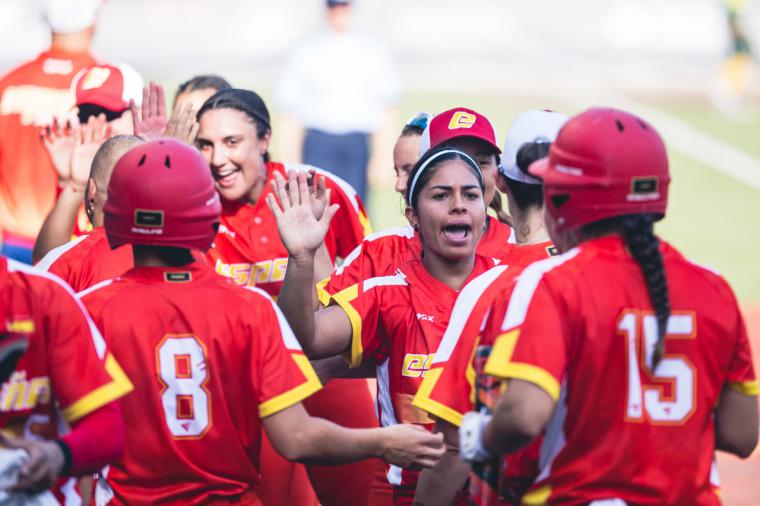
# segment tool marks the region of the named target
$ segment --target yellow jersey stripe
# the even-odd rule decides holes
[[[109,353],[105,359],[105,369],[112,381],[94,390],[77,401],[62,410],[62,414],[65,420],[70,423],[75,421],[111,402],[122,397],[130,392],[135,388],[113,355]]]
[[[412,402],[412,405],[423,410],[456,426],[460,426],[463,414],[429,397],[435,385],[443,372],[443,368],[438,368],[430,369],[426,372],[422,382]]]
[[[760,395],[760,386],[756,380],[750,380],[752,381],[736,382],[729,382],[729,386],[734,390],[739,393],[748,396],[756,396]]]
[[[305,382],[294,388],[276,396],[264,402],[259,405],[259,415],[262,419],[292,406],[308,397],[322,388],[322,385],[317,376],[309,360],[305,355],[299,354],[293,354],[292,358],[306,378]]]

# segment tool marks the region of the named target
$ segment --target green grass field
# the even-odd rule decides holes
[[[684,153],[670,149],[670,156],[672,176],[671,197],[667,218],[658,226],[659,233],[691,259],[717,269],[729,280],[743,304],[760,304],[760,259],[757,255],[760,230],[760,190],[754,189],[690,158]],[[438,111],[464,104],[488,115],[502,140],[517,113],[530,108],[550,108],[569,113],[577,112],[577,107],[559,102],[546,103],[534,98],[518,98],[493,94],[464,95],[427,93],[423,94],[409,94],[402,105],[401,118],[405,119],[422,110]],[[695,128],[733,145],[760,159],[760,119],[748,124],[738,124],[717,114],[706,101],[675,102],[659,100],[646,103],[685,121]],[[371,193],[369,205],[370,216],[375,230],[405,224],[399,195],[392,190],[381,190]]]

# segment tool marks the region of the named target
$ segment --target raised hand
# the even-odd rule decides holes
[[[91,116],[86,124],[80,125],[77,132],[75,145],[72,153],[71,164],[71,169],[69,185],[76,191],[83,191],[88,180],[93,160],[97,151],[104,141],[110,137],[110,128],[103,113],[97,117]]]
[[[329,191],[325,191],[324,196],[326,204],[321,216],[317,217],[313,213],[311,200],[316,198],[316,195],[310,195],[307,174],[303,172],[289,171],[287,185],[283,176],[276,172],[272,184],[273,192],[267,195],[267,204],[275,216],[280,236],[290,256],[296,257],[308,255],[313,255],[323,242],[329,228],[330,221],[339,208],[337,204],[329,205]]]
[[[59,186],[62,188],[68,184],[71,178],[71,160],[74,147],[76,140],[75,135],[78,125],[70,120],[65,121],[54,118],[51,124],[40,130],[40,138],[43,145],[50,156],[59,179]]]
[[[383,449],[381,456],[386,462],[403,468],[412,469],[430,468],[434,466],[446,452],[442,433],[432,433],[421,427],[408,424],[398,424],[383,428]]]
[[[164,90],[162,86],[151,81],[148,87],[143,87],[143,99],[140,111],[132,99],[129,105],[131,111],[133,120],[134,134],[149,140],[163,136],[167,126],[166,110]]]
[[[193,107],[192,103],[188,103],[183,109],[178,104],[174,109],[164,132],[164,136],[172,137],[192,145],[195,141],[199,127],[196,117],[197,112]]]

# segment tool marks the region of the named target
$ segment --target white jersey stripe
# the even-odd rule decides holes
[[[88,235],[83,235],[73,240],[68,242],[51,250],[35,265],[35,269],[45,272],[49,270],[52,265],[64,254],[88,237]]]
[[[527,267],[519,276],[515,288],[511,297],[502,327],[503,332],[509,330],[520,325],[524,322],[526,314],[534,293],[544,274],[572,259],[580,252],[580,248],[574,248],[569,251],[561,255],[536,262]]]
[[[361,254],[364,242],[369,241],[373,241],[382,237],[395,236],[411,239],[414,235],[414,229],[409,225],[402,227],[396,227],[377,232],[369,235],[365,237],[361,244],[355,247],[346,257],[341,265],[335,270],[335,274],[340,275],[346,267],[348,267]]]
[[[484,292],[509,266],[505,265],[492,268],[481,274],[469,282],[460,292],[453,307],[448,325],[436,352],[432,364],[435,364],[448,361],[461,335],[464,326],[474,307]]]
[[[363,282],[363,290],[366,291],[378,286],[408,286],[405,277],[400,271],[396,275],[375,277],[368,279]]]

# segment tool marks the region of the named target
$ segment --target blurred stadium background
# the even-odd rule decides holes
[[[662,132],[669,147],[674,182],[668,218],[659,226],[660,232],[690,257],[720,270],[734,286],[748,320],[756,358],[760,358],[760,84],[756,61],[737,70],[729,59],[730,41],[725,2],[718,0],[467,0],[355,0],[355,30],[385,42],[394,55],[405,89],[398,121],[424,110],[434,112],[463,104],[490,116],[501,139],[517,113],[528,108],[551,108],[570,114],[592,105],[618,105],[644,116]],[[323,0],[108,0],[99,22],[94,54],[106,61],[125,61],[169,89],[195,74],[217,72],[238,86],[254,89],[267,98],[289,50],[318,30],[323,20]],[[47,47],[49,36],[36,4],[28,0],[0,0],[0,74]],[[727,505],[760,505],[760,457],[757,452],[747,464],[721,455],[721,475]],[[375,230],[404,223],[400,198],[392,189],[374,189],[368,205]],[[760,0],[749,0],[741,3],[743,27],[751,46],[760,48]],[[733,91],[730,84],[745,80],[741,94]]]

